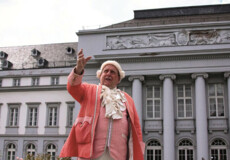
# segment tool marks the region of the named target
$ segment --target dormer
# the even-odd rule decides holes
[[[40,51],[34,48],[35,49],[31,50],[31,56],[36,57],[38,57],[40,55]]]
[[[43,58],[39,58],[37,62],[38,67],[46,67],[48,63],[48,61],[47,60]]]
[[[10,61],[4,60],[3,59],[2,65],[2,69],[10,69],[13,65]]]
[[[67,47],[66,50],[66,54],[68,55],[72,55],[75,51],[73,48],[69,47]]]
[[[0,59],[6,59],[8,56],[8,54],[2,51],[0,51]]]

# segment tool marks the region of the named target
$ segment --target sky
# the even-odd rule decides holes
[[[165,8],[187,6],[222,4],[230,4],[230,0],[0,0],[0,47],[17,46],[47,44],[60,43],[77,42],[78,38],[76,34],[79,30],[90,29],[97,29],[97,28],[133,19],[134,15],[134,10]]]

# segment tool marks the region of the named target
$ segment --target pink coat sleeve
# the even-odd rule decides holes
[[[75,74],[74,72],[74,68],[69,75],[68,77],[67,88],[68,91],[72,97],[80,103],[83,101],[85,92],[85,88],[84,84],[82,84],[83,73],[82,75]]]

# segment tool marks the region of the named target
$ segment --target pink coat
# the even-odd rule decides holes
[[[72,72],[71,73],[68,78],[67,90],[72,96],[75,99],[80,103],[81,107],[80,111],[77,118],[77,122],[73,126],[69,135],[60,153],[60,157],[75,157],[90,158],[92,155],[94,138],[96,125],[98,119],[100,108],[100,95],[102,86],[98,85],[85,83],[81,83],[82,76],[78,76]],[[126,105],[129,115],[131,123],[131,136],[129,144],[130,148],[132,148],[131,155],[129,159],[138,160],[144,160],[144,149],[145,145],[142,139],[142,133],[137,112],[132,98],[128,94],[124,92],[125,96],[127,100]]]

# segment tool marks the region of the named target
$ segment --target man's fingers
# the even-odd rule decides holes
[[[82,49],[78,52],[77,57],[79,57],[84,56],[83,51]]]
[[[82,48],[78,53],[77,58],[77,63],[78,67],[79,65],[83,67],[84,69],[84,67],[88,61],[93,57],[89,56],[86,58],[84,56]]]
[[[93,57],[89,56],[85,59],[85,63],[86,63]]]
[[[80,49],[80,52],[79,50],[78,55],[83,53],[83,49]]]

